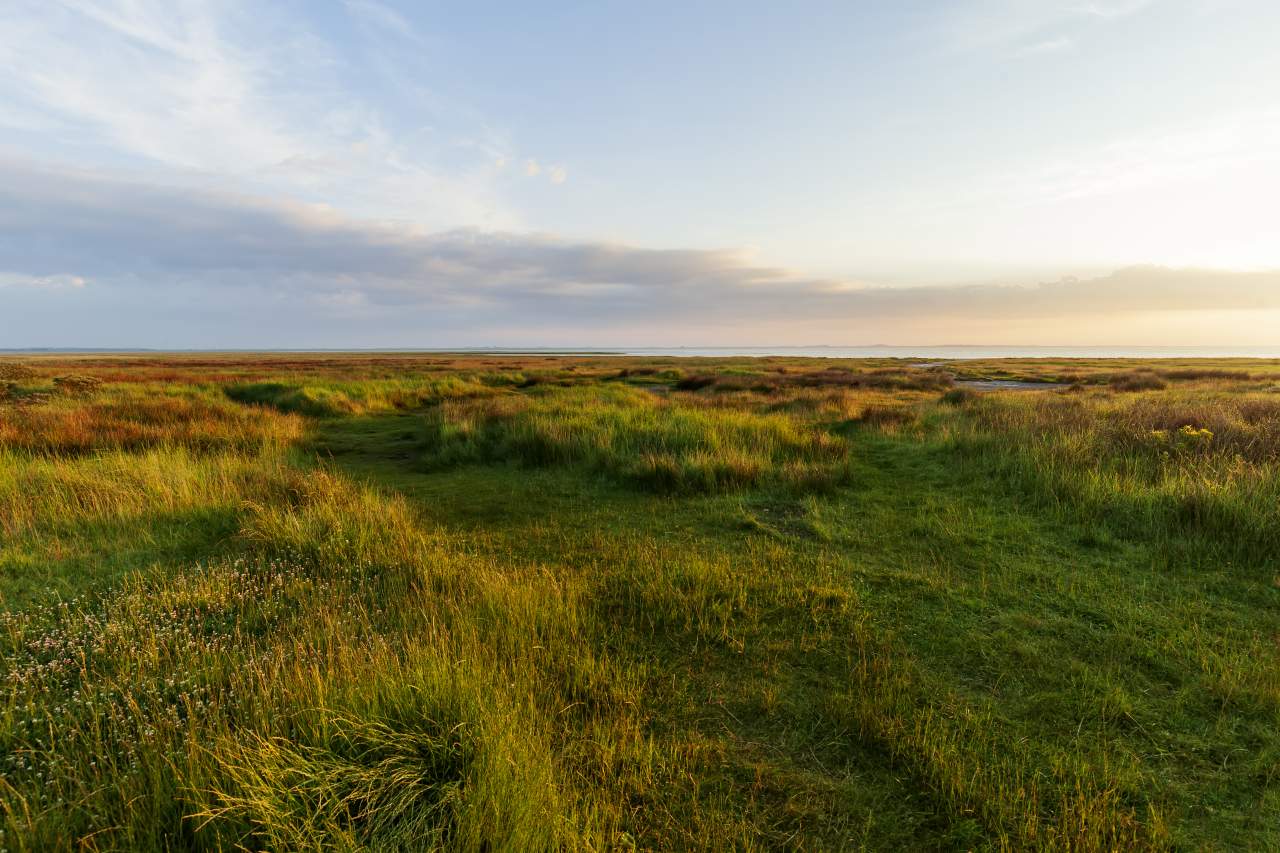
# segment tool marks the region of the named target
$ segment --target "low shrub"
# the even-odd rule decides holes
[[[1247,371],[1216,368],[1185,368],[1159,371],[1159,376],[1169,380],[1182,381],[1214,380],[1233,381],[1247,381],[1255,378],[1254,374]]]
[[[779,370],[767,374],[743,369],[727,370],[714,374],[696,374],[684,377],[676,383],[677,389],[691,391],[707,389],[730,391],[750,390],[759,393],[769,393],[802,388],[836,388],[905,391],[915,390],[920,391],[941,390],[951,387],[954,381],[953,375],[943,370],[908,368],[884,368],[862,371],[845,368],[825,368],[811,371]]]
[[[53,380],[54,386],[57,391],[68,396],[84,396],[97,391],[102,386],[102,381],[98,377],[81,375],[58,376]]]
[[[54,399],[53,395],[49,392],[45,391],[31,391],[26,393],[15,393],[11,400],[14,405],[25,408],[41,406],[50,402]]]
[[[860,423],[881,427],[892,426],[900,426],[913,423],[918,420],[918,413],[913,409],[906,406],[886,404],[872,404],[865,408],[858,419]]]
[[[678,390],[689,391],[698,391],[715,385],[718,381],[717,377],[713,375],[701,374],[684,376],[676,381],[675,386]]]
[[[945,392],[939,399],[941,403],[952,406],[962,406],[967,404],[974,400],[978,395],[971,389],[962,387],[958,387]]]
[[[1145,371],[1134,371],[1126,373],[1113,375],[1110,380],[1110,385],[1114,390],[1128,392],[1164,390],[1168,384],[1153,372]]]
[[[867,389],[936,391],[951,387],[954,381],[953,375],[946,371],[934,369],[906,368],[879,368],[868,371],[862,371],[846,369],[828,369],[788,375],[786,383],[812,387],[819,386],[838,386]]]
[[[26,381],[34,378],[38,375],[33,369],[21,363],[15,362],[0,361],[0,380],[13,381]]]

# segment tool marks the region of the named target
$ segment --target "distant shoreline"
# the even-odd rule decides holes
[[[0,348],[0,355],[148,355],[181,354],[201,355],[224,354],[421,354],[584,356],[678,357],[772,357],[945,359],[952,360],[1006,358],[1129,358],[1160,359],[1195,358],[1280,358],[1280,346],[1254,347],[1197,346],[1193,347],[1151,346],[1017,346],[961,345],[905,346],[877,345],[848,347],[827,345],[810,346],[716,347],[503,347],[345,348],[194,348],[190,349],[95,347],[65,347]]]

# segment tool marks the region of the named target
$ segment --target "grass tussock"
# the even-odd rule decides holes
[[[582,465],[628,483],[669,492],[718,492],[771,483],[806,489],[832,485],[843,480],[848,449],[842,438],[809,429],[786,415],[698,407],[660,398],[643,391],[612,387],[608,392],[571,390],[442,404],[428,416],[428,460],[435,468],[467,462],[513,461],[536,466]]]
[[[714,373],[693,374],[682,377],[675,384],[676,389],[686,391],[752,391],[765,394],[776,394],[799,388],[870,389],[885,391],[935,391],[949,388],[953,382],[953,375],[942,370],[911,368],[882,368],[866,370],[833,368],[799,371],[782,368],[773,371],[723,369]]]
[[[941,403],[950,406],[963,406],[973,402],[977,399],[979,395],[970,389],[961,387],[952,389],[944,393],[939,399]]]
[[[1202,382],[1206,381],[1223,382],[1246,382],[1260,378],[1256,373],[1246,370],[1223,368],[1199,367],[1201,368],[1181,368],[1158,371],[1160,376],[1171,381],[1186,382]]]
[[[39,375],[36,371],[27,365],[14,361],[0,360],[0,381],[16,383],[29,381],[34,379]]]
[[[37,457],[0,450],[0,528],[8,537],[71,524],[93,525],[156,513],[171,514],[190,509],[237,502],[261,490],[275,490],[287,465],[281,454],[269,450],[256,455],[238,452],[200,453],[179,447],[161,447],[142,451],[100,453],[73,463],[57,457]]]
[[[282,447],[298,439],[302,432],[300,420],[293,416],[245,408],[220,399],[199,395],[156,395],[123,394],[83,401],[52,401],[46,404],[0,409],[0,446],[41,454],[75,454],[101,450],[135,450],[163,446],[179,446],[199,451],[226,449],[253,451],[269,447]]]
[[[527,379],[521,374],[483,374],[476,376],[447,376],[407,381],[395,380],[352,382],[321,385],[268,382],[227,385],[225,394],[234,401],[269,407],[282,412],[312,417],[333,417],[410,410],[444,399],[492,394],[494,388],[527,383]]]
[[[973,409],[975,425],[992,443],[988,451],[999,456],[1034,491],[1086,514],[1105,513],[1144,535],[1178,536],[1193,528],[1208,532],[1223,550],[1264,556],[1271,552],[1280,530],[1280,518],[1274,509],[1280,496],[1280,403],[1271,395],[1255,394],[1167,394],[1085,399],[1066,397],[1040,399],[988,398]]]
[[[894,429],[916,424],[919,419],[919,412],[914,408],[906,405],[882,404],[867,405],[857,418],[860,423],[886,429]]]
[[[1110,386],[1117,391],[1129,392],[1150,391],[1156,391],[1165,389],[1167,384],[1162,377],[1153,371],[1131,371],[1112,376],[1110,380]]]
[[[593,660],[572,622],[573,593],[532,576],[519,583],[509,568],[462,555],[418,525],[406,505],[320,471],[283,477],[293,501],[252,503],[240,534],[252,556],[135,578],[119,589],[5,617],[4,671],[9,693],[0,715],[7,778],[5,832],[43,850],[64,847],[98,830],[97,843],[116,848],[159,847],[176,836],[202,847],[251,846],[285,849],[377,848],[546,849],[612,837],[593,802],[594,790],[563,790],[573,773],[558,765],[551,745],[562,713],[583,695],[579,668],[550,679],[544,663],[577,660],[605,674],[609,664]],[[624,761],[640,744],[602,733],[615,757]],[[528,657],[528,641],[537,638],[545,653]]]
[[[53,384],[58,392],[70,396],[86,396],[96,392],[102,387],[102,381],[95,376],[71,375],[54,377]]]

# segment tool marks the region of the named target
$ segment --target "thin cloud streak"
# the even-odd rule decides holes
[[[968,0],[953,5],[940,22],[938,35],[950,50],[959,52],[1012,50],[1015,57],[1038,45],[1053,45],[1065,38],[1065,31],[1078,32],[1094,27],[1109,25],[1138,14],[1157,4],[1161,0],[1114,0],[1075,4],[1052,2],[1026,2],[1022,0]]]

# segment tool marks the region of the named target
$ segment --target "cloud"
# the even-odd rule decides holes
[[[302,146],[259,102],[258,93],[268,84],[269,71],[250,52],[220,36],[230,22],[216,18],[208,6],[145,3],[79,2],[17,2],[6,20],[7,35],[0,37],[0,65],[5,71],[5,93],[16,102],[54,116],[83,133],[102,139],[120,150],[176,167],[236,171],[253,164],[265,165],[295,154]],[[286,40],[273,56],[285,73],[311,59],[302,47]],[[93,50],[69,49],[69,45],[95,44]]]
[[[397,11],[375,0],[344,0],[345,7],[352,16],[370,26],[388,32],[417,46],[425,46],[429,43],[416,28]]]
[[[598,331],[641,325],[657,340],[673,328],[706,329],[727,325],[742,330],[761,320],[832,330],[848,324],[919,318],[960,322],[1094,317],[1165,312],[1280,310],[1280,271],[1242,272],[1138,267],[1088,279],[1066,279],[1020,286],[987,284],[917,287],[891,287],[760,264],[741,250],[659,249],[565,239],[549,235],[467,229],[434,232],[401,224],[350,219],[324,207],[273,202],[254,197],[178,188],[32,164],[0,162],[0,281],[30,285],[94,281],[96,319],[125,321],[161,301],[194,323],[229,305],[255,305],[255,311],[347,319],[346,333],[358,332],[367,345],[379,342],[380,323],[418,321],[422,335],[431,329],[483,329],[512,324]],[[29,335],[32,326],[11,310],[5,321]],[[292,321],[291,334],[304,335],[307,320]]]
[[[551,183],[562,184],[568,180],[568,171],[566,167],[558,164],[550,165],[544,165],[535,159],[531,158],[525,161],[524,174],[528,177],[537,177],[544,174]]]
[[[1121,139],[1091,152],[1083,152],[1075,161],[1055,165],[1045,176],[1047,186],[1063,198],[1083,197],[1195,178],[1211,178],[1246,167],[1263,164],[1280,164],[1280,110],[1271,109],[1202,117],[1193,125],[1161,129],[1142,135]]]
[[[1068,36],[1062,31],[1083,32],[1089,27],[1115,23],[1144,11],[1159,0],[1097,0],[1093,2],[1073,4],[1035,0],[966,0],[954,4],[938,20],[938,35],[949,48],[960,52],[1016,49],[1014,55],[1022,54],[1039,46],[1053,45],[1053,49],[1062,49],[1066,44],[1058,45]]]
[[[1150,5],[1154,0],[1095,0],[1095,2],[1084,3],[1069,7],[1072,12],[1106,20],[1124,17],[1135,13]]]
[[[0,271],[0,288],[63,289],[70,288],[76,289],[85,287],[88,282],[84,277],[70,274],[38,275]]]
[[[1033,56],[1065,52],[1071,50],[1075,45],[1074,39],[1064,36],[1031,43],[1021,47],[1015,51],[1015,56]]]
[[[5,7],[0,46],[0,127],[37,134],[44,153],[98,168],[134,167],[170,180],[338,204],[357,215],[407,218],[432,226],[520,227],[520,217],[501,195],[491,162],[506,155],[507,143],[484,116],[423,89],[421,80],[430,78],[420,35],[394,10],[373,0],[351,0],[344,7],[356,24],[344,39],[327,39],[312,19],[271,5],[232,0],[216,3],[173,3],[166,0],[11,0]],[[361,79],[376,68],[389,70],[376,80]]]

